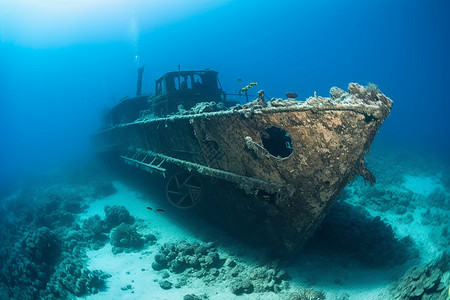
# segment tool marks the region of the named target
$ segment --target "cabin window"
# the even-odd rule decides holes
[[[179,83],[179,88],[177,89],[192,89],[192,79],[191,75],[181,75],[178,77]]]
[[[166,92],[171,92],[175,90],[175,81],[174,77],[168,76],[166,76],[163,81]]]
[[[156,83],[156,96],[161,95],[166,93],[166,86],[165,81],[160,81]]]
[[[174,78],[175,88],[177,90],[181,89],[180,88],[180,76],[179,78],[178,76]]]
[[[159,81],[156,85],[156,95],[160,95],[161,93],[161,84]]]
[[[291,138],[287,131],[277,127],[270,127],[265,129],[261,136],[262,142],[265,149],[272,155],[276,157],[280,157],[284,158],[289,156],[293,151]]]
[[[161,89],[161,94],[165,94],[166,92],[166,86],[165,81],[161,81],[160,83]]]
[[[193,80],[194,84],[193,82],[195,88],[201,88],[202,84],[202,79],[200,75],[198,74],[194,74],[193,76]]]
[[[188,89],[192,89],[192,77],[191,75],[187,75],[185,79],[186,79],[186,83],[187,83],[186,85]]]
[[[187,89],[187,84],[186,77],[184,76],[179,76],[180,89]]]
[[[177,90],[192,89],[193,84],[192,83],[192,79],[191,75],[180,75],[176,77],[175,78],[175,87]]]
[[[220,89],[222,89],[221,84],[218,77],[217,78],[217,87]]]

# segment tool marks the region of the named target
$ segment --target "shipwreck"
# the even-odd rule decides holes
[[[292,98],[266,100],[261,90],[255,100],[242,105],[228,100],[218,80],[218,73],[212,70],[169,72],[155,80],[155,94],[141,94],[142,67],[139,72],[137,93],[135,97],[125,98],[105,115],[103,127],[92,136],[95,152],[116,156],[128,164],[149,172],[158,173],[166,177],[165,192],[170,203],[183,210],[197,212],[225,228],[249,240],[263,243],[284,254],[294,254],[311,236],[349,181],[358,173],[373,184],[376,178],[365,167],[365,155],[378,130],[392,108],[392,101],[373,84],[366,87],[350,82],[347,93],[336,87],[331,88],[329,97],[313,96],[302,102]]]

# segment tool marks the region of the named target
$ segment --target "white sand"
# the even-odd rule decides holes
[[[158,249],[156,245],[147,248],[135,253],[127,253],[113,254],[111,250],[111,246],[109,243],[104,247],[97,251],[92,251],[88,252],[89,262],[89,268],[92,270],[98,269],[108,273],[113,276],[108,280],[108,287],[107,291],[87,297],[87,299],[182,299],[187,289],[179,289],[163,290],[156,281],[162,277],[155,271],[151,267],[155,253]],[[92,203],[83,218],[87,218],[98,213],[103,219],[105,206],[121,205],[125,206],[132,216],[142,219],[148,226],[149,230],[148,232],[156,235],[159,243],[173,242],[178,241],[182,238],[185,240],[189,237],[189,242],[195,239],[190,237],[188,232],[182,228],[176,226],[165,217],[165,214],[170,213],[171,208],[163,207],[167,211],[161,214],[147,209],[147,205],[153,208],[161,207],[151,199],[147,199],[141,194],[132,190],[120,182],[114,182],[114,187],[118,190],[115,194]],[[121,290],[131,284],[131,289]],[[141,230],[140,233],[148,233]]]
[[[161,273],[153,270],[151,266],[155,253],[159,250],[159,245],[168,242],[184,241],[193,242],[209,242],[199,240],[199,236],[195,234],[196,226],[200,226],[195,221],[180,223],[174,222],[171,213],[176,214],[176,209],[168,205],[161,207],[162,199],[152,199],[134,191],[124,184],[119,182],[113,182],[118,192],[111,196],[91,203],[89,210],[83,215],[82,219],[98,214],[103,218],[105,205],[124,205],[133,216],[143,220],[148,227],[148,231],[156,235],[158,239],[158,244],[150,246],[138,252],[130,253],[112,254],[110,243],[98,251],[88,251],[89,268],[102,270],[113,276],[108,281],[108,289],[104,292],[89,296],[84,299],[183,299],[184,295],[191,293],[198,295],[207,294],[212,299],[287,299],[290,292],[298,291],[302,287],[311,287],[325,291],[328,299],[341,299],[344,295],[350,299],[387,299],[379,294],[384,293],[391,284],[402,275],[406,267],[393,270],[381,270],[363,269],[354,265],[343,266],[332,258],[320,256],[303,257],[296,260],[287,269],[292,278],[290,282],[291,288],[287,293],[277,295],[273,293],[257,294],[238,296],[232,295],[228,282],[218,282],[214,284],[206,285],[201,279],[193,278],[184,286],[178,289],[174,287],[169,290],[164,290],[158,285],[158,280],[162,280]],[[414,222],[407,224],[400,223],[398,215],[377,212],[369,210],[372,215],[380,215],[389,222],[400,236],[411,235],[419,249],[422,262],[427,262],[439,255],[442,251],[429,239],[433,226],[424,226],[420,224],[422,208],[416,208],[414,215]],[[421,197],[428,195],[438,188],[442,188],[435,178],[405,175],[405,182],[400,188],[409,190]],[[232,246],[219,250],[223,252],[229,251],[234,255],[251,251],[240,245]],[[147,210],[147,206],[163,209],[167,211],[162,214]],[[168,280],[175,284],[177,275],[171,274]],[[129,284],[131,289],[125,289]],[[253,263],[247,262],[248,266]]]
[[[421,176],[403,175],[404,182],[401,186],[417,195],[424,197],[428,196],[438,188],[443,187],[439,181],[436,177]]]
[[[113,182],[118,192],[109,197],[91,203],[87,212],[82,216],[81,220],[97,214],[104,218],[104,206],[121,205],[125,206],[132,216],[142,219],[148,226],[148,232],[156,235],[158,239],[158,244],[147,247],[138,252],[113,254],[109,243],[98,251],[88,251],[89,262],[87,267],[92,270],[101,270],[112,275],[108,280],[108,289],[95,295],[90,295],[82,299],[153,299],[157,300],[170,299],[182,299],[187,294],[194,294],[198,295],[207,294],[211,300],[242,299],[279,299],[279,295],[272,293],[237,296],[231,293],[228,282],[217,282],[216,284],[207,286],[201,279],[193,278],[184,286],[178,289],[174,287],[169,290],[163,290],[159,285],[158,280],[162,280],[162,271],[155,271],[150,267],[161,243],[185,241],[191,242],[205,242],[193,237],[193,231],[188,229],[198,225],[193,222],[186,228],[173,223],[168,216],[176,208],[171,208],[169,203],[167,207],[161,207],[161,201],[146,198],[141,194],[132,190],[121,182]],[[154,211],[146,210],[147,206],[154,208],[163,208],[166,212],[161,214]],[[245,253],[245,249],[240,249],[240,245],[233,249],[233,253]],[[171,274],[168,280],[175,284],[177,275]],[[131,289],[122,290],[128,286],[131,285]],[[140,233],[148,233],[141,230]]]

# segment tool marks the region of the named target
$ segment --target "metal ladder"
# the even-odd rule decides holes
[[[162,173],[164,176],[167,169],[161,166],[167,160],[164,158],[160,158],[156,156],[153,157],[141,150],[129,150],[126,154],[121,156],[127,164],[140,168],[148,172],[152,173],[156,171]]]

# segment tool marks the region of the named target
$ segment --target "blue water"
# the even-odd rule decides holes
[[[153,7],[137,1],[128,5],[123,4],[119,13],[107,6],[94,12],[85,11],[84,15],[95,15],[77,20],[63,21],[69,16],[45,16],[45,10],[41,9],[42,19],[46,23],[41,31],[31,29],[40,19],[25,20],[32,8],[3,4],[1,27],[0,62],[0,129],[2,144],[0,161],[2,177],[45,166],[51,163],[86,154],[89,150],[88,136],[99,126],[101,111],[125,95],[133,95],[135,91],[137,65],[145,64],[144,92],[152,92],[154,79],[168,71],[176,70],[179,63],[184,70],[210,68],[218,71],[224,91],[234,92],[243,85],[235,80],[242,77],[244,83],[255,81],[271,97],[283,97],[287,91],[296,91],[301,100],[316,93],[327,96],[329,88],[335,85],[345,89],[349,82],[374,83],[394,101],[394,109],[376,139],[376,143],[403,146],[435,154],[448,154],[450,140],[448,132],[450,128],[448,92],[450,61],[449,21],[450,1],[338,1],[226,1],[213,5],[194,1],[191,5],[179,4],[184,12],[174,13],[175,8],[163,10],[169,17],[154,16]]]
[[[373,145],[380,152],[405,151],[414,155],[436,159],[444,167],[450,164],[450,101],[449,97],[450,67],[450,0],[402,0],[332,1],[328,0],[308,1],[278,0],[218,1],[212,4],[206,1],[172,1],[168,7],[139,0],[113,3],[99,1],[96,5],[81,1],[35,4],[24,0],[16,3],[0,3],[0,182],[3,187],[22,177],[73,161],[81,161],[91,155],[90,136],[101,124],[102,111],[118,102],[121,97],[135,95],[137,68],[145,64],[143,92],[153,92],[155,79],[166,72],[176,70],[179,64],[182,70],[209,68],[218,71],[223,90],[232,94],[250,82],[255,82],[271,97],[285,97],[286,92],[296,92],[301,100],[313,95],[328,96],[332,85],[346,89],[349,82],[375,83],[383,93],[395,102],[389,117],[382,126]]]

